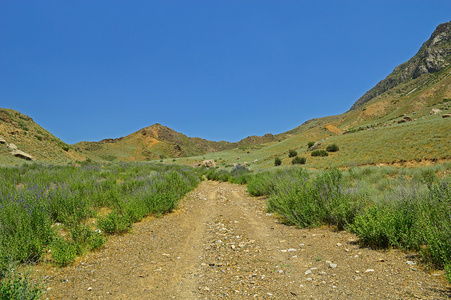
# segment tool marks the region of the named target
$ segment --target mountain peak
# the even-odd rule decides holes
[[[415,56],[408,61],[396,67],[392,73],[357,100],[351,108],[351,110],[357,109],[367,102],[385,92],[392,89],[400,84],[404,83],[417,78],[425,74],[435,73],[451,64],[451,21],[437,26],[437,27],[428,40],[424,43]]]

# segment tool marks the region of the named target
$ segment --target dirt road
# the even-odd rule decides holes
[[[248,197],[243,186],[206,181],[184,199],[177,211],[160,218],[148,220],[135,224],[132,233],[121,236],[111,237],[103,250],[85,256],[71,266],[63,269],[40,270],[50,276],[46,281],[47,292],[42,299],[217,299],[221,298],[238,299],[445,299],[451,295],[450,289],[440,272],[427,272],[418,266],[415,258],[400,251],[377,251],[360,247],[355,236],[346,232],[335,232],[327,228],[309,230],[283,225],[273,216],[266,213],[264,199]]]

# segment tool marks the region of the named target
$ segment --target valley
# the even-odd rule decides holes
[[[0,299],[251,299],[445,299],[451,297],[451,204],[451,21],[440,25],[412,58],[398,67],[359,99],[343,114],[311,119],[288,131],[276,134],[252,135],[237,142],[213,141],[189,136],[157,123],[124,136],[68,144],[39,125],[29,116],[10,108],[0,108]]]

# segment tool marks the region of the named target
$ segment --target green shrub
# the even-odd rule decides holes
[[[63,267],[68,265],[72,263],[75,259],[77,255],[77,246],[62,238],[58,238],[56,239],[55,239],[51,247],[52,258],[54,262]]]
[[[127,216],[120,214],[115,210],[113,211],[107,215],[99,218],[97,222],[98,227],[104,232],[108,234],[118,233],[122,233],[126,232],[130,230],[132,224]]]
[[[306,162],[306,158],[302,157],[295,156],[297,157],[293,158],[292,162],[293,166],[295,164],[305,164]]]
[[[296,157],[297,155],[297,151],[296,151],[292,149],[290,149],[288,155],[288,157],[293,158],[291,157]]]
[[[326,148],[326,151],[329,152],[335,152],[339,151],[339,147],[335,144],[330,144],[332,145],[328,145]]]
[[[268,200],[268,210],[277,212],[283,218],[284,222],[302,227],[315,227],[325,224],[336,225],[340,230],[350,225],[361,210],[362,205],[350,194],[344,193],[342,189],[342,176],[341,172],[337,170],[333,170],[324,173],[311,180],[304,171],[291,178],[285,178],[285,180],[277,180]]]
[[[316,142],[310,141],[312,142],[308,142],[308,148],[312,147],[315,143]]]
[[[319,156],[321,157],[328,156],[328,152],[325,150],[315,150],[311,152],[311,156]]]
[[[43,291],[43,287],[32,282],[30,277],[28,273],[23,274],[12,271],[9,271],[5,273],[5,276],[0,281],[0,300],[36,300],[42,297]]]
[[[278,157],[276,157],[274,161],[274,165],[276,166],[280,166],[282,164],[282,160]]]
[[[106,240],[100,232],[96,232],[95,235],[94,233],[91,239],[91,242],[89,246],[90,250],[93,250],[98,249],[102,247],[106,241]]]

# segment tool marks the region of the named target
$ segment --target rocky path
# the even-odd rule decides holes
[[[46,281],[47,292],[42,299],[217,299],[221,298],[238,299],[445,299],[451,296],[450,288],[439,272],[427,272],[419,268],[414,257],[400,251],[377,251],[360,247],[355,236],[346,232],[335,232],[327,228],[310,230],[281,225],[276,218],[266,213],[264,200],[247,196],[243,186],[206,181],[182,201],[178,210],[161,218],[146,220],[134,225],[132,233],[121,236],[111,237],[103,250],[85,256],[71,266],[63,269],[42,268],[39,272],[49,277]]]

